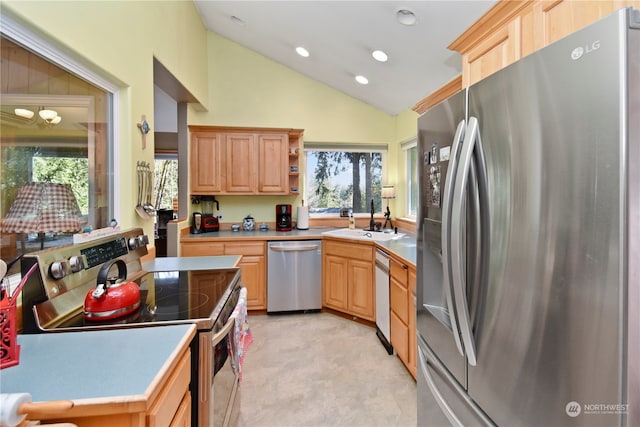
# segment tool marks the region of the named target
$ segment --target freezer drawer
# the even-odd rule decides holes
[[[322,245],[320,240],[313,240],[309,241],[289,241],[269,242],[267,257],[268,268],[267,277],[267,312],[281,312],[319,310],[322,308],[322,262],[321,251]]]
[[[429,426],[444,426],[448,425],[457,426],[496,426],[485,413],[471,400],[463,389],[435,356],[422,338],[418,335],[418,418],[420,425]]]

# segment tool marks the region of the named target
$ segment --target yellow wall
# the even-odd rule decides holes
[[[123,227],[144,226],[147,234],[152,232],[152,222],[142,220],[133,212],[136,201],[135,189],[126,183],[134,182],[136,161],[153,161],[153,132],[147,136],[147,150],[141,148],[139,131],[136,126],[142,114],[146,115],[153,131],[153,62],[154,56],[199,100],[207,111],[189,108],[189,124],[303,128],[305,141],[359,143],[389,143],[386,181],[399,184],[404,175],[396,170],[403,160],[398,144],[416,134],[415,113],[409,110],[397,116],[391,116],[364,103],[311,79],[205,29],[191,1],[3,1],[3,12],[24,22],[30,28],[43,34],[45,38],[70,51],[72,56],[108,77],[122,87],[120,123],[116,132],[121,138],[121,186],[115,194],[122,206],[122,217],[118,218]],[[237,222],[250,212],[258,222],[275,220],[274,204],[281,203],[299,204],[302,197],[287,196],[275,197],[264,196],[254,197],[227,196],[219,198],[225,222]],[[395,207],[402,199],[396,199],[390,203],[394,216],[403,215]]]
[[[209,97],[208,113],[191,112],[189,124],[300,128],[305,130],[304,137],[305,142],[360,143],[383,143],[389,146],[386,172],[392,182],[396,183],[397,144],[409,133],[416,133],[415,113],[411,109],[399,116],[391,116],[358,100],[318,82],[214,33],[208,33]],[[238,222],[250,212],[257,222],[275,222],[275,204],[286,203],[296,206],[300,204],[303,197],[285,196],[261,196],[257,197],[219,196],[220,206],[224,222]],[[414,118],[414,125],[407,124],[412,114]]]
[[[143,220],[135,214],[136,197],[135,187],[128,184],[135,181],[135,166],[137,161],[153,162],[153,132],[147,136],[147,149],[142,150],[140,133],[136,125],[145,113],[152,129],[154,125],[153,81],[153,59],[154,55],[202,104],[208,103],[207,60],[207,34],[193,3],[189,1],[121,1],[8,1],[2,0],[2,13],[14,19],[52,44],[62,49],[79,62],[121,87],[119,126],[115,131],[120,139],[120,158],[116,160],[120,167],[120,180],[122,184],[115,192],[121,206],[119,221],[123,227],[143,226],[146,234],[153,235],[153,221]]]

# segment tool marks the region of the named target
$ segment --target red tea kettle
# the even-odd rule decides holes
[[[124,282],[127,276],[126,265],[123,260],[118,259],[104,264],[98,272],[97,281],[97,286],[89,291],[85,298],[83,308],[85,319],[98,321],[112,319],[124,316],[133,312],[139,308],[140,304],[140,290],[138,285],[133,282]],[[114,264],[118,267],[118,277],[108,277],[109,271]]]

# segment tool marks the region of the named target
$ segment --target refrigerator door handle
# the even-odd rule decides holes
[[[460,150],[465,136],[466,120],[461,120],[458,125],[452,143],[451,152],[442,199],[444,201],[442,209],[442,251],[443,273],[443,286],[445,294],[449,317],[456,346],[460,354],[464,357],[464,352],[461,338],[461,334],[456,312],[457,311],[453,297],[452,265],[449,259],[451,240],[451,203],[459,161]]]
[[[428,386],[438,405],[452,425],[456,427],[464,427],[464,424],[461,422],[438,389],[436,384],[432,377],[426,362],[426,356],[421,347],[418,345],[418,357],[423,375]]]
[[[478,122],[475,117],[470,117],[460,155],[460,164],[456,172],[455,186],[451,204],[451,265],[454,300],[461,333],[469,364],[476,367],[477,361],[475,344],[470,321],[469,310],[466,293],[466,282],[465,265],[463,257],[463,247],[465,226],[463,221],[466,211],[465,206],[467,195],[467,189],[473,156],[474,147],[480,136]]]

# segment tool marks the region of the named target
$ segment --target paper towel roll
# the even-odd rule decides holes
[[[26,416],[20,410],[20,406],[25,403],[30,403],[32,400],[30,393],[2,393],[0,396],[0,425],[5,426],[12,427],[16,426],[22,422]]]
[[[307,230],[309,227],[309,210],[308,206],[300,206],[298,207],[297,208],[297,221],[296,228],[302,230]]]

